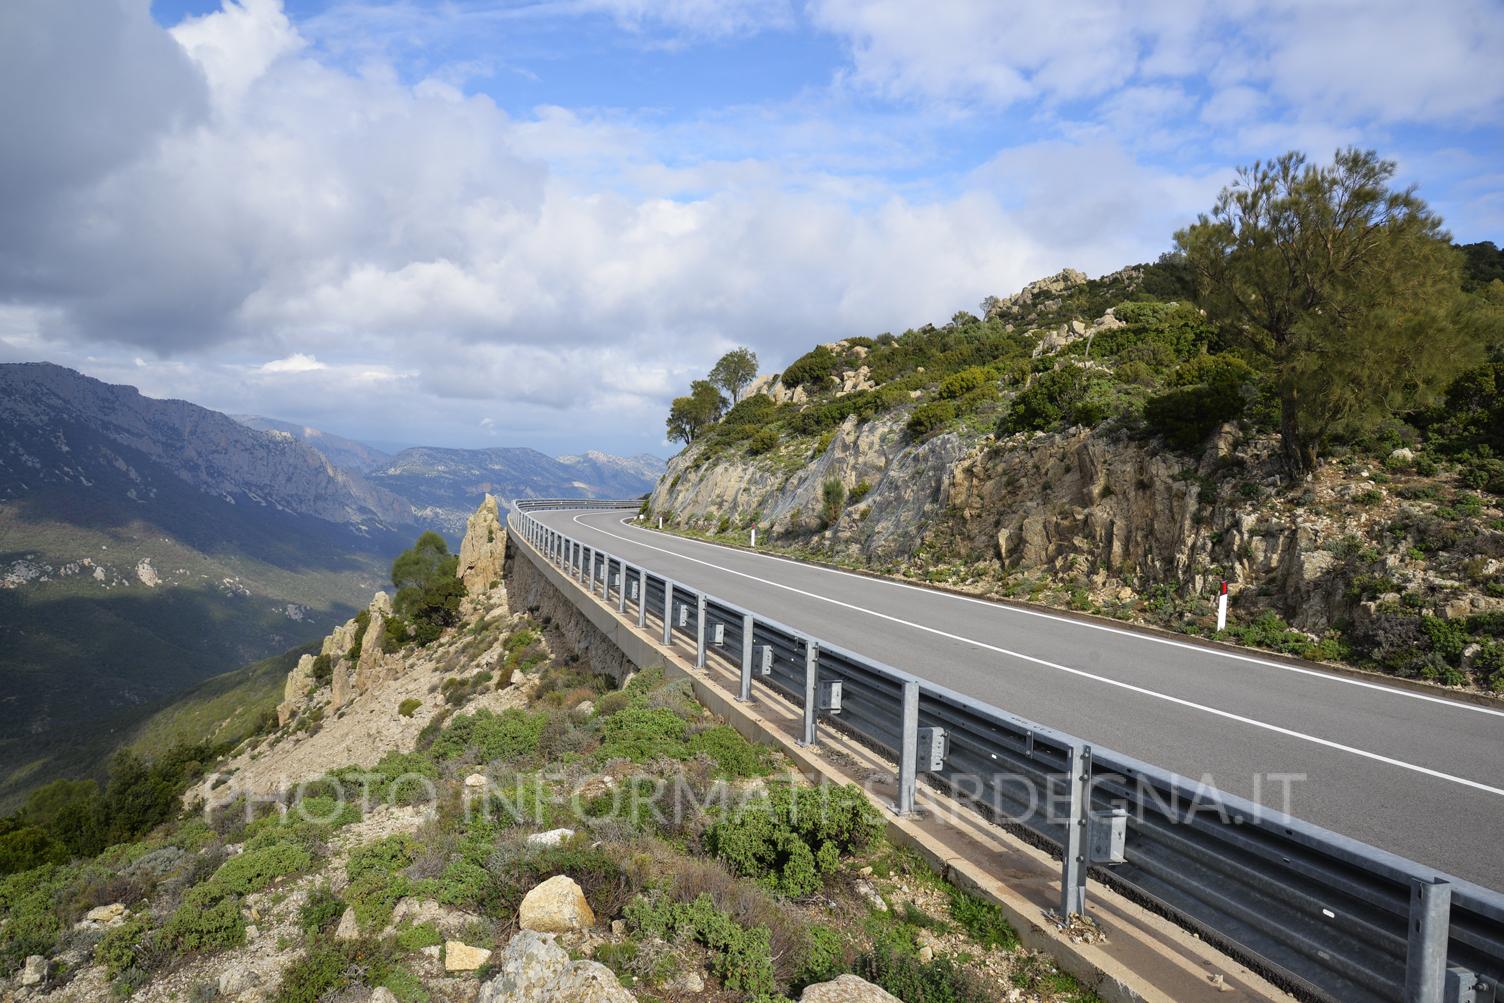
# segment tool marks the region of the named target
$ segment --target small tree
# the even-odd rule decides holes
[[[457,577],[457,556],[450,554],[444,538],[429,530],[423,533],[411,548],[398,556],[393,562],[391,578],[397,590],[393,605],[394,616],[402,621],[407,629],[404,633],[422,645],[437,638],[444,628],[456,622],[460,602],[464,595],[463,583]]]
[[[708,379],[711,384],[725,391],[733,405],[739,400],[741,391],[756,378],[758,362],[756,354],[746,347],[739,347],[722,356],[709,373]]]
[[[1211,213],[1175,235],[1194,277],[1202,304],[1238,350],[1268,365],[1280,404],[1280,433],[1287,472],[1295,478],[1313,471],[1321,448],[1333,434],[1364,432],[1384,416],[1412,408],[1437,395],[1458,371],[1477,357],[1476,338],[1457,318],[1461,305],[1459,255],[1450,247],[1440,221],[1411,190],[1389,189],[1396,166],[1371,151],[1340,150],[1331,166],[1313,166],[1295,152],[1239,170],[1236,182],[1222,191]]]
[[[696,380],[691,385],[690,395],[673,399],[667,422],[668,436],[673,440],[691,443],[706,428],[718,421],[725,411],[726,400],[709,380]]]

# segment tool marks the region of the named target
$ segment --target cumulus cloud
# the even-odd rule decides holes
[[[1351,124],[1279,117],[1305,80],[1350,114],[1396,114],[1393,95],[1357,89],[1358,70],[1337,59],[1322,79],[1282,36],[1308,15],[1282,6],[1239,59],[1216,47],[1213,17],[1168,0],[1141,5],[1094,0],[1051,11],[943,1],[921,10],[895,0],[813,0],[806,16],[851,45],[850,66],[829,94],[666,121],[651,113],[546,105],[524,113],[466,87],[460,64],[390,63],[382,38],[417,39],[530,17],[585,14],[660,39],[724,39],[796,24],[788,2],[586,0],[543,5],[335,3],[315,23],[290,21],[279,0],[236,0],[166,31],[151,23],[146,0],[10,0],[0,17],[0,357],[49,359],[231,411],[279,414],[354,435],[463,444],[469,436],[633,448],[657,442],[665,401],[731,345],[751,344],[773,370],[816,342],[936,321],[1067,265],[1103,272],[1159,253],[1174,227],[1205,206],[1228,172],[1226,158],[1176,167],[1150,162],[1142,151],[1174,149],[1176,117],[1193,116],[1237,144],[1351,136]],[[963,166],[934,171],[934,103],[1005,107],[1023,102],[1056,127],[1047,138],[1001,139]],[[1416,67],[1404,70],[1417,109],[1464,116],[1497,101],[1482,84],[1469,97],[1425,98],[1438,84]],[[1469,72],[1477,37],[1430,36],[1413,29]],[[353,61],[334,25],[346,13],[374,43]],[[873,111],[859,96],[874,93],[924,108]],[[1499,213],[1486,188],[1469,197]]]
[[[811,0],[814,23],[845,40],[852,55],[849,83],[887,96],[917,100],[1003,105],[1038,100],[1047,104],[1099,98],[1126,84],[1192,79],[1215,91],[1250,84],[1270,91],[1294,114],[1395,122],[1428,119],[1473,122],[1496,116],[1504,96],[1504,73],[1499,70],[1498,53],[1504,44],[1504,21],[1495,0],[1276,0],[1253,4],[1206,4],[1169,0],[1086,0],[1049,6],[1021,0],[943,0],[919,6],[899,0]],[[1222,97],[1211,118],[1226,114],[1233,96]]]

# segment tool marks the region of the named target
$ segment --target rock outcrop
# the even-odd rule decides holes
[[[610,969],[594,961],[571,961],[565,950],[556,944],[553,936],[525,929],[513,937],[496,959],[497,975],[481,987],[476,1003],[635,1003],[635,998],[625,990]]]
[[[902,1003],[899,999],[881,988],[853,974],[844,974],[831,981],[813,984],[805,988],[798,1003]]]
[[[518,922],[523,929],[546,933],[562,933],[586,929],[595,924],[595,916],[579,885],[570,877],[561,874],[550,878],[530,890],[521,902]]]
[[[469,518],[459,552],[457,572],[469,594],[477,595],[488,590],[501,579],[506,545],[505,531],[496,499],[487,493],[481,506]]]

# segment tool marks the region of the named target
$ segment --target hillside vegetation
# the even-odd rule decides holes
[[[1491,243],[1452,248],[1429,213],[1408,193],[1385,193],[1380,161],[1360,159],[1333,167],[1367,185],[1374,219],[1398,218],[1395,248],[1420,248],[1403,261],[1385,257],[1363,276],[1312,280],[1311,298],[1340,305],[1350,322],[1339,326],[1314,314],[1293,324],[1240,314],[1240,298],[1268,283],[1274,263],[1241,259],[1236,234],[1269,231],[1249,246],[1301,246],[1267,205],[1219,209],[1180,235],[1178,252],[1092,280],[1069,269],[937,326],[818,345],[720,412],[673,462],[646,507],[676,529],[741,542],[758,526],[762,545],[994,595],[1018,597],[1208,633],[1213,596],[1225,576],[1234,595],[1230,639],[1454,685],[1504,689],[1504,279],[1504,255]],[[1276,203],[1301,182],[1300,165],[1283,161],[1253,169],[1246,183]]]
[[[879,811],[856,787],[810,786],[769,750],[750,744],[654,667],[619,685],[588,671],[548,622],[512,608],[503,582],[474,588],[436,636],[391,645],[381,674],[345,703],[336,700],[333,680],[291,671],[286,677],[291,714],[228,750],[177,748],[149,764],[122,758],[104,795],[86,785],[59,784],[0,826],[0,977],[16,976],[29,1001],[231,999],[299,1003],[334,1000],[609,1001],[713,999],[730,1003],[830,999],[825,993],[871,993],[852,973],[910,1003],[1008,1000],[1088,1003],[1095,998],[1042,956],[1023,949],[999,909],[939,878],[920,859],[885,842]],[[494,503],[481,511],[461,552],[501,566]],[[398,562],[393,576],[414,578],[412,559]],[[47,841],[44,861],[23,859]],[[327,642],[344,647],[343,626]]]

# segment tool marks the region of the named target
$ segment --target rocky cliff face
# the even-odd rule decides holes
[[[1274,607],[1296,627],[1314,634],[1373,610],[1376,601],[1408,592],[1424,593],[1439,610],[1459,617],[1504,608],[1504,600],[1478,587],[1504,552],[1504,536],[1481,511],[1449,550],[1420,552],[1442,528],[1437,523],[1438,503],[1404,496],[1426,493],[1426,478],[1363,465],[1328,464],[1310,483],[1287,489],[1280,477],[1274,441],[1246,438],[1230,425],[1196,461],[1120,431],[1080,429],[969,441],[956,432],[913,444],[899,415],[861,423],[849,418],[823,450],[795,468],[782,459],[739,456],[704,463],[693,448],[675,458],[650,499],[651,510],[689,528],[743,536],[755,524],[763,538],[848,562],[929,579],[939,567],[966,566],[985,580],[973,584],[995,591],[1025,581],[1085,590],[1099,604],[1136,602],[1163,585],[1188,595],[1211,597],[1224,577],[1250,608]],[[825,484],[839,482],[847,500],[827,523]]]

